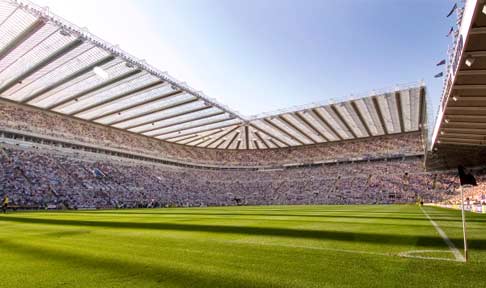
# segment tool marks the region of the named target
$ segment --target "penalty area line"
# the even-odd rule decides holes
[[[446,234],[440,227],[429,215],[423,208],[421,205],[420,208],[424,214],[431,223],[442,238],[449,248],[456,259],[457,261],[462,262],[466,262],[465,258],[453,243],[448,237]]]

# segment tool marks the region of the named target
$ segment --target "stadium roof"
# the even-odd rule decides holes
[[[441,102],[432,139],[433,147],[439,149],[445,145],[486,146],[486,8],[485,1],[469,0],[459,14],[460,25],[455,36],[454,48],[450,54]]]
[[[286,111],[254,117],[244,117],[172,77],[67,21],[29,2],[8,0],[0,0],[0,97],[24,104],[170,142],[199,147],[226,149],[265,149],[305,145],[416,131],[420,130],[425,117],[425,87],[421,84],[399,87],[375,93],[367,97],[350,99],[339,103],[316,104]]]

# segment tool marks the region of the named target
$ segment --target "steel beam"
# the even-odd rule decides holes
[[[366,131],[369,136],[373,136],[369,127],[368,126],[367,122],[365,121],[363,116],[356,103],[356,101],[351,101],[350,104],[352,108],[358,117]]]
[[[401,100],[400,92],[395,92],[395,97],[397,109],[399,121],[400,127],[400,132],[404,132],[405,131],[403,117],[402,103]]]
[[[104,113],[100,115],[98,115],[92,118],[89,119],[92,121],[96,121],[103,118],[112,116],[132,109],[141,107],[147,104],[151,104],[151,103],[177,95],[183,93],[180,91],[172,91],[174,92],[165,93],[161,94],[158,96],[154,98],[148,99],[142,102],[129,105],[129,106],[122,107],[116,110]],[[112,124],[114,123],[109,123]]]
[[[110,55],[105,57],[86,67],[69,75],[54,83],[44,88],[28,97],[24,98],[20,103],[26,103],[36,99],[41,96],[50,91],[62,85],[83,75],[87,73],[91,72],[94,67],[101,66],[113,61],[115,57]]]
[[[238,129],[240,127],[236,126],[238,127],[233,128],[219,136],[215,139],[209,143],[205,146],[203,147],[206,148],[213,144],[222,138],[228,135]]]
[[[176,132],[178,132],[192,129],[206,126],[219,123],[228,121],[236,119],[236,118],[231,117],[229,118],[223,119],[219,119],[211,121],[190,126],[179,129],[172,130],[165,132],[153,135],[150,136],[154,137],[159,137]]]
[[[13,79],[8,82],[0,88],[0,95],[12,87],[23,81],[26,78],[30,76],[40,70],[54,61],[60,58],[74,49],[80,46],[84,42],[80,39],[77,39],[65,46],[58,50],[29,69]]]
[[[198,132],[191,134],[187,134],[190,135],[194,135],[190,138],[194,137],[198,137],[188,142],[184,143],[184,145],[189,145],[187,144],[193,143],[202,139],[206,137],[209,137],[215,134],[222,132],[218,129],[219,130],[205,135],[198,135],[198,133],[202,133],[202,132]],[[177,143],[182,141],[184,140],[179,141],[179,140],[175,142]],[[209,130],[207,131],[212,131],[210,130]],[[204,132],[208,132],[206,131],[205,131]]]
[[[214,133],[221,132],[222,132],[222,129],[228,127],[235,125],[238,125],[238,123],[234,123],[230,124],[227,124],[222,126],[209,128],[201,130],[196,132],[192,132],[179,135],[167,138],[160,139],[166,141],[170,141],[172,139],[185,136],[188,135],[198,134],[201,133],[215,130],[219,130],[218,131]],[[158,139],[159,139],[161,138],[156,138]],[[153,137],[155,138],[157,137]]]
[[[420,87],[419,101],[420,105],[419,114],[419,120],[418,118],[419,127],[421,127],[421,129],[424,129],[424,127],[427,122],[427,115],[426,96],[426,92],[425,87]]]
[[[43,27],[45,26],[46,22],[42,19],[38,19],[30,25],[12,41],[0,51],[0,61],[2,60],[14,50],[27,40],[33,35],[37,32]]]
[[[117,125],[117,124],[130,121],[144,117],[148,115],[157,113],[178,107],[182,106],[199,101],[199,99],[197,98],[193,98],[191,99],[185,100],[181,102],[175,103],[153,110],[149,110],[140,114],[138,114],[125,118],[107,123],[106,125]],[[171,93],[171,95],[166,94],[159,99],[159,100],[179,94],[181,92],[174,92],[176,93]],[[122,111],[116,113],[119,114],[119,115],[124,112]]]
[[[245,147],[246,149],[250,149],[249,144],[250,143],[249,136],[248,126],[246,125],[244,126],[245,140]]]
[[[227,113],[228,112],[220,111],[216,111],[218,112],[203,115],[195,118],[191,118],[186,120],[180,121],[165,125],[147,129],[145,130],[137,131],[137,133],[146,133],[158,130],[167,128],[178,125],[196,121],[220,115]],[[156,121],[152,121],[152,123],[158,122]],[[209,107],[202,107],[205,108],[211,108]],[[127,129],[131,129],[129,128],[124,128]]]
[[[228,143],[225,148],[225,149],[229,149],[229,148],[232,144],[234,141],[238,136],[240,134],[239,131],[237,131],[230,141]],[[237,126],[236,128],[238,128]]]
[[[388,135],[389,134],[387,126],[386,127],[381,108],[379,104],[377,95],[372,97],[372,102],[376,111],[378,115],[379,120],[385,134],[386,135]]]
[[[253,134],[254,132],[254,136],[255,134],[257,138],[264,144],[267,149],[268,149],[271,147],[266,143],[267,142],[262,139],[264,138],[260,136],[262,135],[259,135],[258,131],[254,131]]]
[[[227,141],[223,139],[217,146],[216,145],[214,149],[219,149],[220,146],[225,142]]]
[[[201,107],[189,110],[174,114],[170,116],[166,116],[155,119],[126,127],[125,128],[126,130],[141,127],[148,124],[163,121],[177,117],[190,114],[213,108],[212,106],[203,106],[205,107]],[[138,133],[143,133],[152,131],[161,128],[153,128],[153,129],[145,131],[141,131]]]
[[[313,138],[309,136],[295,125],[285,118],[284,115],[279,116],[279,120],[280,119],[293,129],[306,138],[312,142],[312,143],[317,144],[318,142],[313,139]]]
[[[255,139],[254,138],[253,142],[256,148],[259,150],[260,148],[258,144],[258,141]]]
[[[331,105],[330,107],[333,112],[337,115],[339,121],[341,121],[354,138],[357,139],[358,137],[344,118],[339,111],[335,106],[336,105]]]
[[[106,100],[84,107],[73,112],[69,113],[69,115],[73,115],[80,114],[89,110],[92,110],[101,106],[108,104],[112,104],[116,101],[120,99],[140,93],[145,92],[151,90],[155,88],[159,88],[158,86],[163,87],[159,85],[165,83],[159,80],[158,81],[148,84],[138,88],[133,89],[115,96]]]
[[[301,124],[306,126],[311,130],[312,130],[327,142],[329,142],[329,139],[316,127],[306,119],[306,118],[299,114],[301,112],[299,112],[294,113],[294,114],[300,122]]]
[[[275,129],[288,136],[295,141],[303,145],[305,145],[305,143],[285,130],[266,118],[264,118],[263,121],[268,125],[269,125]]]
[[[285,141],[276,136],[271,133],[264,130],[253,124],[249,124],[251,127],[259,131],[268,136],[277,140],[285,145],[290,147],[291,145]],[[279,145],[275,145],[279,147],[281,146]]]
[[[95,86],[74,95],[68,97],[64,99],[59,102],[49,105],[44,109],[53,110],[54,110],[67,103],[82,97],[86,95],[97,91],[105,88],[118,82],[126,80],[126,79],[135,75],[142,72],[142,70],[133,70],[114,78]]]
[[[316,108],[314,109],[309,110],[310,115],[323,126],[324,126],[331,131],[334,135],[334,136],[340,140],[344,140],[341,136],[328,122],[317,110]]]

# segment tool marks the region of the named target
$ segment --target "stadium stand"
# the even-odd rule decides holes
[[[339,158],[368,157],[384,157],[388,155],[405,154],[423,154],[423,144],[419,132],[412,132],[389,136],[374,137],[365,139],[343,141],[287,148],[260,150],[236,150],[206,149],[169,143],[99,125],[95,125],[81,120],[69,118],[65,116],[0,100],[0,116],[4,119],[0,124],[0,129],[5,132],[14,132],[20,135],[36,135],[43,137],[48,136],[52,138],[73,143],[81,143],[93,145],[97,147],[112,148],[123,151],[164,158],[170,160],[194,163],[214,164],[218,165],[253,166],[278,165],[289,163],[311,163],[315,161],[332,160]],[[342,149],[344,144],[347,149]]]
[[[84,209],[93,208],[297,204],[342,204],[413,203],[424,199],[430,202],[456,201],[454,194],[457,187],[454,171],[426,172],[424,158],[428,159],[429,166],[442,165],[443,159],[437,152],[427,152],[426,88],[422,83],[395,87],[338,103],[321,103],[250,117],[244,117],[127,53],[67,21],[32,4],[27,5],[14,1],[0,3],[0,29],[7,27],[10,32],[0,44],[0,135],[1,148],[0,196],[9,195],[14,206],[21,208]],[[98,77],[93,68],[103,69],[107,77]]]
[[[350,161],[311,167],[286,167],[256,170],[252,169],[229,170],[177,167],[118,157],[39,144],[19,143],[10,139],[9,144],[3,143],[1,150],[2,173],[1,190],[6,192],[17,206],[33,209],[49,207],[79,209],[84,208],[186,206],[300,204],[355,204],[388,203],[412,203],[422,199],[430,201],[443,201],[448,194],[452,195],[455,188],[455,174],[441,173],[423,173],[423,156],[410,156],[391,159],[384,158],[371,161]]]

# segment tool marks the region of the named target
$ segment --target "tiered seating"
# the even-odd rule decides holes
[[[0,129],[19,131],[52,137],[73,142],[95,145],[99,147],[115,149],[177,161],[203,164],[247,166],[280,165],[287,163],[308,163],[319,161],[358,157],[384,157],[388,155],[411,153],[423,153],[423,149],[420,132],[371,138],[366,139],[290,148],[255,150],[231,150],[207,149],[173,144],[98,125],[52,113],[7,102],[0,100]]]
[[[81,153],[60,148],[50,148],[43,145],[38,147],[22,147],[4,144],[1,149],[0,190],[9,195],[13,202],[19,206],[44,207],[51,205],[61,208],[89,208],[159,206],[252,205],[291,204],[360,204],[383,203],[407,203],[414,202],[418,199],[443,200],[454,195],[457,186],[451,173],[430,174],[422,172],[422,159],[415,157],[402,160],[361,162],[317,167],[271,170],[267,171],[239,170],[216,170],[180,168],[90,153]]]

